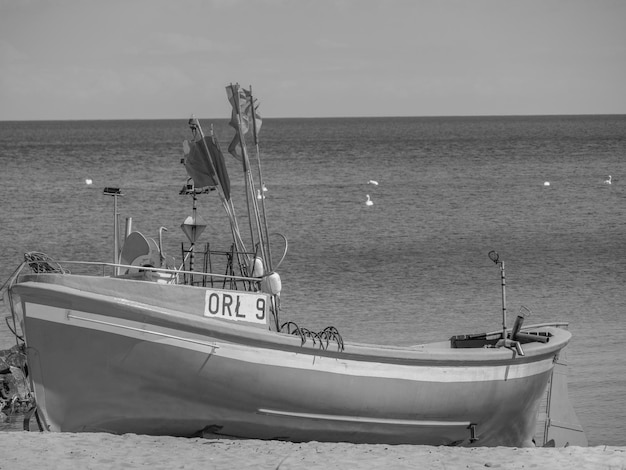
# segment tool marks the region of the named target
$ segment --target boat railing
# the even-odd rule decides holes
[[[141,266],[107,262],[90,261],[58,260],[50,258],[40,259],[24,262],[14,276],[18,278],[24,274],[24,270],[29,266],[34,273],[42,273],[77,274],[117,278],[143,280],[174,284],[183,284],[208,287],[207,286],[237,289],[237,283],[243,283],[243,290],[253,290],[263,278],[238,275],[231,273],[222,274],[214,272],[206,272],[181,269],[161,268],[149,266]]]
[[[542,328],[549,327],[553,327],[557,328],[568,329],[569,323],[562,321],[556,321],[552,322],[538,323],[535,324],[525,325],[520,328],[520,330],[526,330]],[[486,336],[490,337],[491,336],[497,335],[502,333],[502,329],[486,333]],[[511,332],[512,328],[508,328],[507,331]]]

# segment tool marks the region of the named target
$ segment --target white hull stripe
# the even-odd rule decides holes
[[[78,320],[86,322],[90,322],[114,328],[120,328],[123,330],[128,330],[141,333],[172,340],[181,341],[212,348],[217,350],[218,346],[211,342],[196,340],[188,338],[169,334],[126,325],[119,323],[115,323],[108,321],[97,320],[97,319],[74,315],[70,313],[67,313],[67,320]],[[91,328],[94,329],[98,329],[101,331],[114,331],[103,328]],[[134,335],[122,334],[125,336],[135,337]],[[205,350],[203,348],[198,350]]]
[[[354,376],[430,382],[475,382],[509,380],[533,376],[551,370],[553,366],[552,356],[536,362],[504,365],[468,366],[412,365],[394,364],[354,360],[342,358],[312,355],[308,349],[306,354],[278,349],[261,348],[209,339],[205,340],[199,335],[184,337],[177,330],[162,328],[158,331],[153,327],[144,323],[106,316],[26,302],[25,307],[25,317],[76,327],[99,331],[152,343],[196,351],[214,356],[261,365],[284,368],[290,368]],[[487,362],[489,350],[485,350]],[[28,340],[28,327],[25,333]]]
[[[319,414],[281,411],[261,408],[257,411],[262,414],[280,416],[335,421],[361,423],[391,425],[399,425],[427,427],[462,427],[467,428],[471,425],[470,421],[444,421],[422,420],[390,419],[352,416]]]

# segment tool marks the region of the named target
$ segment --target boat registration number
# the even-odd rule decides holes
[[[263,294],[239,293],[206,291],[205,297],[204,316],[224,319],[228,320],[250,322],[262,324],[266,324],[268,303],[267,296]]]

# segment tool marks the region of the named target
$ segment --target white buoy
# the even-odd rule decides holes
[[[608,175],[608,179],[607,179],[603,182],[606,184],[610,184],[608,185],[612,184],[612,176],[610,175]]]
[[[257,257],[252,261],[250,269],[250,276],[253,277],[263,277],[265,273],[264,265],[263,260],[259,257]]]
[[[282,289],[282,285],[280,277],[278,273],[274,272],[265,278],[264,279],[261,284],[261,291],[269,293],[273,295],[279,295]]]
[[[373,200],[372,202],[368,193],[367,196],[366,194],[367,199],[365,203],[368,207],[369,206],[373,205]]]

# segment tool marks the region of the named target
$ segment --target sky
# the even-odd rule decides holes
[[[113,0],[0,0],[0,120],[137,119],[187,118],[192,114],[205,118],[226,118],[231,114],[224,87],[233,82],[249,88],[260,101],[262,117],[438,116],[577,114],[626,114],[626,0]]]

